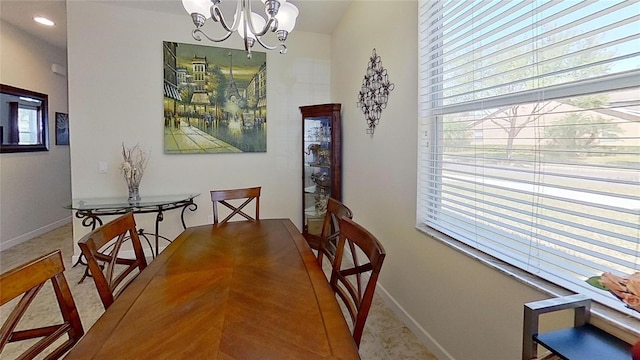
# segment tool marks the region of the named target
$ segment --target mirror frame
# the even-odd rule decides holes
[[[0,93],[4,93],[17,96],[26,96],[37,99],[42,101],[40,118],[38,122],[40,126],[38,135],[39,143],[31,145],[7,144],[2,144],[2,139],[0,139],[0,153],[32,152],[43,151],[49,151],[49,135],[48,112],[48,95],[7,85],[3,84],[0,84]]]

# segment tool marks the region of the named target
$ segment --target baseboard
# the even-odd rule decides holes
[[[444,349],[421,325],[417,323],[413,317],[405,311],[403,307],[378,283],[376,294],[378,294],[393,311],[428,349],[434,355],[440,360],[455,360],[455,358]]]
[[[72,221],[72,217],[69,216],[42,227],[19,236],[4,242],[0,243],[0,251],[6,250],[14,246],[56,229],[59,227],[69,223]]]

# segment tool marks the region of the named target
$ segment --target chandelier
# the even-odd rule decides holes
[[[232,25],[230,25],[223,15],[220,4],[223,0],[182,0],[183,7],[191,16],[196,28],[191,32],[194,40],[201,41],[200,33],[209,40],[215,42],[221,42],[227,39],[236,31],[243,40],[245,49],[247,53],[247,57],[251,59],[251,49],[256,41],[264,48],[268,50],[274,50],[280,47],[280,54],[286,53],[287,49],[284,43],[289,33],[292,32],[299,12],[296,6],[286,0],[261,0],[264,6],[267,19],[251,10],[252,0],[238,0]],[[201,29],[207,19],[220,24],[226,32],[221,38],[210,37]],[[279,44],[274,46],[267,45],[261,37],[270,31],[276,33]]]

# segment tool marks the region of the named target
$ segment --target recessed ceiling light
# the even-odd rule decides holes
[[[34,21],[47,26],[54,26],[55,24],[54,22],[44,17],[34,17]]]

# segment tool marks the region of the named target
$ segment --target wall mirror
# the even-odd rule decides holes
[[[8,85],[0,84],[0,153],[44,151],[49,151],[48,126],[48,95],[14,87]]]

